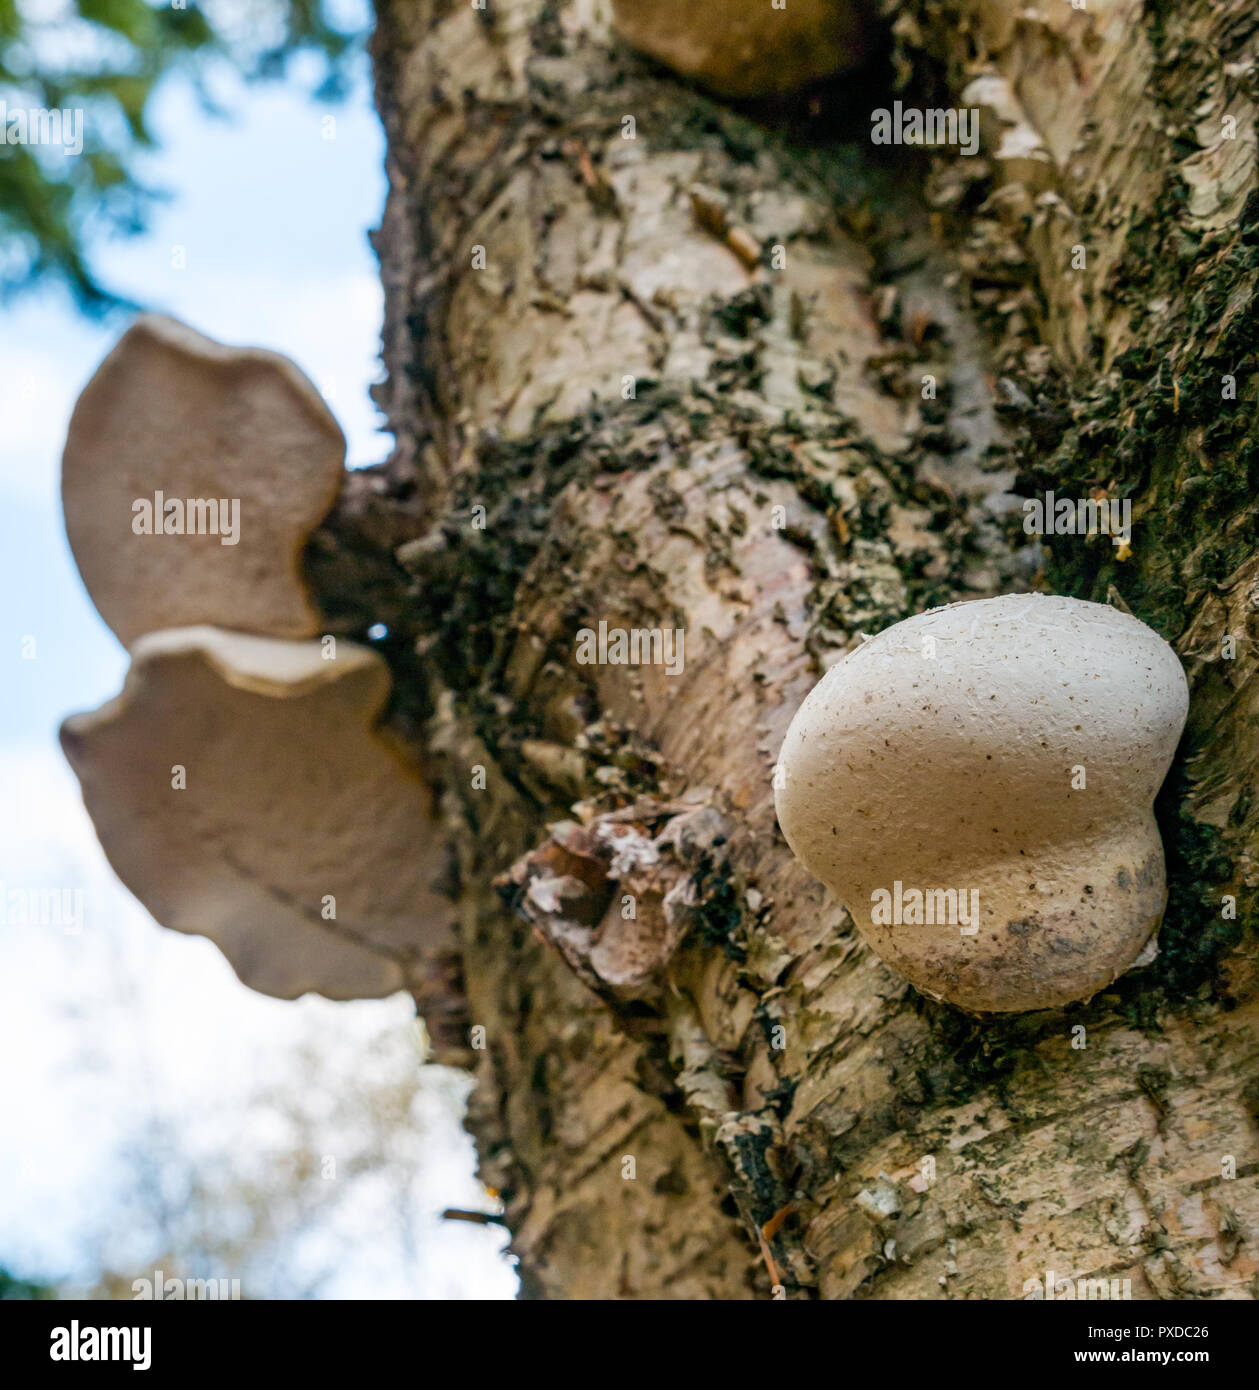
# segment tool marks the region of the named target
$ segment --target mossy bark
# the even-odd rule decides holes
[[[982,6],[897,5],[895,71],[926,102],[986,72],[1018,95],[1043,153],[936,162],[869,146],[869,111],[894,97],[881,73],[791,108],[733,114],[622,51],[585,0],[472,7],[380,0],[374,52],[389,149],[390,198],[378,242],[386,290],[384,407],[399,444],[388,466],[356,477],[311,552],[311,572],[338,631],[385,621],[399,689],[394,715],[437,768],[454,851],[459,950],[421,998],[442,1055],[476,1068],[472,1115],[484,1179],[503,1195],[527,1294],[557,1297],[1020,1297],[1043,1274],[1131,1279],[1133,1297],[1253,1296],[1259,1189],[1259,1015],[1251,905],[1254,616],[1251,379],[1245,353],[1257,266],[1251,197],[1225,150],[1227,193],[1187,197],[1185,131],[1210,100],[1250,117],[1251,74],[1220,75],[1249,35],[1242,5],[1095,6],[1079,32],[988,19]],[[1094,598],[1111,590],[1179,647],[1194,685],[1194,713],[1163,807],[1172,892],[1159,958],[1085,1005],[988,1022],[921,998],[863,947],[843,909],[794,862],[775,826],[772,763],[790,716],[819,674],[857,639],[924,606],[1040,584]],[[1009,494],[1021,467],[1025,483],[1132,497],[1138,528],[1123,561],[1106,541],[1031,547]],[[600,625],[684,632],[684,667],[580,663],[577,634]],[[1038,83],[1076,82],[1066,131]],[[1213,382],[1234,374],[1239,398],[1222,402]]]

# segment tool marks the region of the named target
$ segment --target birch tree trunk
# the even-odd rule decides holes
[[[435,763],[455,855],[460,950],[419,997],[439,1056],[476,1069],[471,1119],[485,1181],[502,1195],[527,1296],[597,1298],[1018,1298],[1053,1269],[1059,1276],[1130,1279],[1133,1298],[1253,1297],[1259,1208],[1259,1007],[1253,927],[1257,565],[1254,555],[1256,238],[1253,15],[1244,0],[991,6],[976,0],[894,6],[892,65],[767,113],[735,114],[623,49],[592,0],[466,4],[379,0],[374,51],[391,189],[378,243],[387,295],[383,405],[399,444],[389,465],[355,478],[310,558],[327,613],[347,633],[386,621],[399,691],[393,716]],[[937,603],[1031,587],[1123,602],[1175,644],[1192,679],[1191,723],[1160,805],[1172,892],[1157,959],[1083,1006],[981,1020],[921,997],[863,947],[842,907],[793,860],[774,822],[772,763],[792,713],[822,672],[866,633]],[[1029,546],[1011,488],[1131,498],[1137,525],[1129,554],[1072,536]],[[870,145],[870,110],[905,104],[982,107],[986,152],[973,160]],[[602,625],[684,636],[639,665],[580,660]]]

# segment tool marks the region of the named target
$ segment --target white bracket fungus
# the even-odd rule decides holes
[[[387,667],[375,651],[341,641],[328,660],[322,643],[285,641],[196,626],[150,634],[136,642],[123,692],[99,710],[67,719],[61,737],[106,855],[121,880],[162,925],[214,939],[246,985],[288,999],[313,990],[337,999],[382,996],[405,986],[417,952],[447,944],[450,907],[430,887],[441,867],[440,842],[434,834],[430,792],[422,776],[375,726],[391,688]]]
[[[1013,595],[941,607],[896,624],[852,651],[829,671],[796,712],[783,744],[776,798],[779,822],[795,855],[840,897],[873,950],[924,992],[977,1012],[1013,1012],[1060,1005],[1089,997],[1135,963],[1161,922],[1166,896],[1163,850],[1151,805],[1170,765],[1188,709],[1187,682],[1175,652],[1153,629],[1116,608],[1063,597]]]
[[[285,638],[315,635],[319,623],[300,572],[303,544],[334,503],[343,477],[345,437],[316,389],[291,361],[272,352],[223,346],[172,319],[145,315],[124,335],[83,391],[72,416],[62,464],[62,496],[67,535],[85,586],[105,621],[128,648],[143,632],[206,623]]]
[[[344,436],[313,386],[291,362],[270,352],[222,347],[174,320],[145,316],[124,336],[83,392],[71,422],[61,478],[67,530],[84,581],[105,620],[131,649],[132,664],[122,693],[99,710],[67,719],[61,737],[106,855],[119,876],[161,925],[214,939],[246,985],[288,999],[313,990],[335,999],[377,997],[422,982],[438,951],[450,945],[450,907],[432,888],[444,867],[444,848],[424,771],[377,725],[390,691],[390,672],[379,654],[353,643],[282,640],[318,631],[300,567],[304,542],[335,501],[343,476]]]

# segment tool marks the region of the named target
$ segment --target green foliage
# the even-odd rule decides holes
[[[56,1290],[52,1287],[36,1283],[11,1275],[4,1267],[0,1265],[0,1301],[21,1301],[48,1300],[56,1298]],[[0,0],[0,16],[3,15],[5,0]]]
[[[63,0],[54,9],[17,0],[0,0],[0,98],[8,115],[0,129],[0,249],[0,299],[45,279],[66,283],[83,309],[95,313],[122,303],[94,275],[89,262],[90,247],[100,235],[140,232],[158,190],[144,186],[137,174],[137,156],[155,143],[147,121],[153,97],[164,77],[181,70],[193,81],[208,111],[215,109],[202,79],[215,62],[254,78],[283,77],[294,54],[311,52],[322,59],[319,96],[327,101],[341,95],[361,34],[337,27],[330,17],[330,0],[253,0],[246,11],[249,34],[266,34],[264,41],[238,35],[242,11],[223,0],[181,0],[164,5],[146,0]],[[14,142],[13,115],[30,111],[81,111],[80,139],[54,144]]]

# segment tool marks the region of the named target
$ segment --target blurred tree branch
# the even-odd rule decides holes
[[[180,71],[192,82],[206,109],[220,114],[205,84],[206,69],[216,62],[249,78],[283,78],[296,54],[312,54],[320,60],[317,96],[334,101],[346,90],[350,62],[361,50],[362,30],[337,27],[329,0],[256,0],[244,14],[226,0],[204,5],[151,3],[147,0],[64,0],[52,9],[15,0],[0,0],[0,279],[0,300],[48,280],[66,285],[83,311],[97,314],[127,303],[99,280],[90,260],[93,246],[103,235],[139,233],[160,190],[145,185],[138,173],[138,158],[157,143],[148,123],[152,101],[164,77]],[[82,111],[82,150],[75,151],[32,143],[11,118],[33,111]]]

